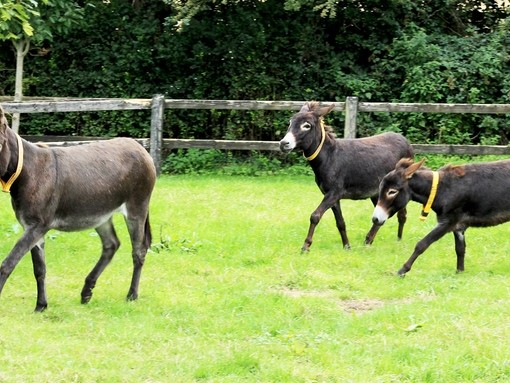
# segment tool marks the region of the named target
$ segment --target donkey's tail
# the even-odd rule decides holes
[[[144,228],[144,245],[147,250],[150,246],[152,241],[152,237],[150,224],[149,219],[149,213],[147,213],[147,215]]]

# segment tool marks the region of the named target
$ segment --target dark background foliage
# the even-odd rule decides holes
[[[108,2],[88,0],[83,20],[64,35],[55,34],[51,43],[33,47],[25,63],[25,95],[44,97],[100,97],[148,98],[160,93],[169,98],[204,99],[293,100],[344,101],[346,96],[358,96],[361,101],[479,103],[509,103],[510,89],[508,14],[493,1],[470,1],[423,0],[418,2],[391,0],[337,1],[335,17],[324,17],[316,10],[302,6],[290,10],[281,0],[245,1],[226,5],[218,2],[196,15],[182,32],[176,32],[169,21],[175,11],[163,1],[144,1],[112,0]],[[487,115],[392,114],[373,113],[360,115],[357,135],[364,136],[387,130],[401,131],[414,143],[462,143],[507,144],[510,135],[507,116]],[[165,137],[276,140],[283,135],[292,112],[256,111],[211,111],[167,110],[165,117]],[[136,137],[148,136],[149,111],[133,112],[73,113],[23,115],[21,129],[23,133],[108,136],[125,135]],[[9,41],[0,44],[0,94],[14,94],[14,59]],[[328,116],[328,123],[341,132],[343,115],[336,113]]]

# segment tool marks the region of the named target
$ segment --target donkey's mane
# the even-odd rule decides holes
[[[463,177],[465,174],[465,166],[463,165],[458,165],[448,164],[440,168],[440,170],[451,174],[459,177]]]

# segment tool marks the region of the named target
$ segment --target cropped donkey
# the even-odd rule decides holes
[[[448,165],[436,172],[420,168],[425,160],[415,163],[409,159],[402,159],[397,165],[395,169],[385,176],[380,185],[379,199],[373,214],[373,224],[382,224],[411,200],[424,204],[422,215],[426,216],[431,208],[436,213],[438,224],[434,229],[416,244],[414,251],[409,259],[397,273],[402,276],[408,272],[417,258],[433,243],[449,232],[453,232],[457,259],[457,272],[463,271],[466,245],[465,240],[465,232],[468,227],[483,227],[494,226],[510,220],[510,199],[508,195],[510,188],[510,160],[454,166]]]
[[[127,300],[137,299],[140,276],[147,251],[151,242],[151,234],[149,222],[149,201],[155,184],[156,174],[152,159],[145,149],[133,139],[119,138],[85,145],[62,148],[51,148],[35,145],[24,140],[8,127],[3,111],[0,106],[0,179],[4,192],[10,192],[12,205],[17,219],[24,229],[22,236],[0,266],[0,294],[7,279],[23,256],[30,250],[37,286],[36,312],[47,308],[45,277],[44,235],[50,230],[76,231],[94,227],[102,242],[102,253],[100,259],[86,278],[81,294],[81,303],[87,303],[91,298],[93,289],[98,278],[110,261],[120,244],[112,222],[112,214],[120,211],[125,217],[132,245],[133,273]]]
[[[394,168],[399,159],[406,157],[413,157],[412,145],[400,134],[389,132],[370,137],[355,139],[337,139],[329,126],[324,126],[323,117],[333,109],[334,105],[322,107],[316,102],[304,103],[300,111],[291,118],[287,133],[280,142],[280,149],[284,152],[289,152],[295,149],[301,150],[315,173],[315,180],[319,188],[324,195],[323,200],[311,216],[308,234],[302,247],[302,251],[309,251],[315,229],[324,213],[331,208],[335,216],[336,224],[341,236],[344,248],[350,248],[350,244],[347,236],[345,223],[340,206],[340,199],[348,199],[357,200],[370,198],[375,206],[377,199],[379,182],[388,172]],[[404,206],[398,214],[398,239],[402,237],[403,227],[406,220],[406,210]],[[372,243],[380,225],[373,225],[365,239],[366,244]]]

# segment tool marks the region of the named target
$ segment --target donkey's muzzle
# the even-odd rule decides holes
[[[293,147],[290,142],[285,140],[281,140],[279,144],[280,150],[285,153],[288,153],[292,151],[293,149]]]
[[[373,214],[372,219],[373,224],[377,225],[381,225],[385,223],[385,222],[389,217],[388,212],[384,209],[377,205],[374,210]]]

